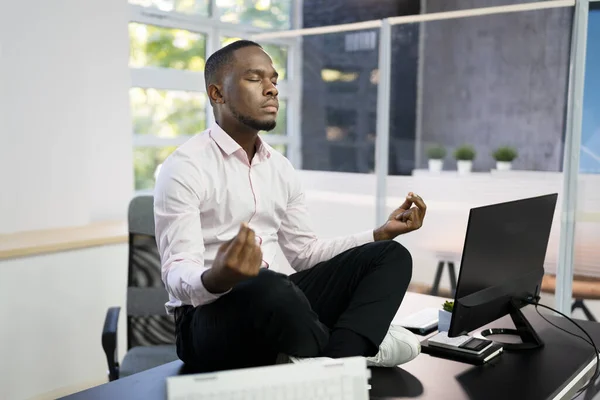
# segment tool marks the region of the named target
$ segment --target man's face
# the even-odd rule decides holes
[[[254,129],[268,131],[275,128],[278,109],[277,73],[273,67],[271,58],[260,48],[255,46],[251,46],[236,50],[232,64],[223,81],[223,93],[225,104],[229,109],[233,117],[243,124]]]

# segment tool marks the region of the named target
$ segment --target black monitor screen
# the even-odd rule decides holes
[[[523,295],[538,296],[544,272],[543,267],[557,198],[557,194],[519,200],[471,209],[463,252],[460,273],[456,291],[455,304],[450,333],[468,332],[505,315],[509,312],[510,300]]]

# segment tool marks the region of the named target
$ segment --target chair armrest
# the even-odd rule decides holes
[[[112,307],[108,309],[105,320],[102,335],[102,346],[107,359],[109,372],[109,381],[113,381],[119,378],[119,366],[117,354],[117,336],[118,320],[120,311],[120,307]]]

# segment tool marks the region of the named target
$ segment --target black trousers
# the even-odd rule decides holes
[[[412,259],[408,250],[394,240],[370,243],[344,252],[307,270],[289,276],[268,270],[261,270],[259,275],[237,285],[227,294],[210,304],[198,307],[182,306],[176,310],[177,354],[183,362],[199,371],[214,371],[274,364],[279,353],[302,358],[319,356],[328,343],[331,332],[336,329],[347,329],[368,340],[376,350],[386,334],[392,320],[403,299],[412,275]]]

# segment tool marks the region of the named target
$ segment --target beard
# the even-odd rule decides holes
[[[261,121],[248,116],[243,115],[235,109],[230,107],[230,109],[233,115],[238,121],[247,126],[254,129],[261,131],[269,131],[273,130],[276,126],[276,120],[268,121]]]

